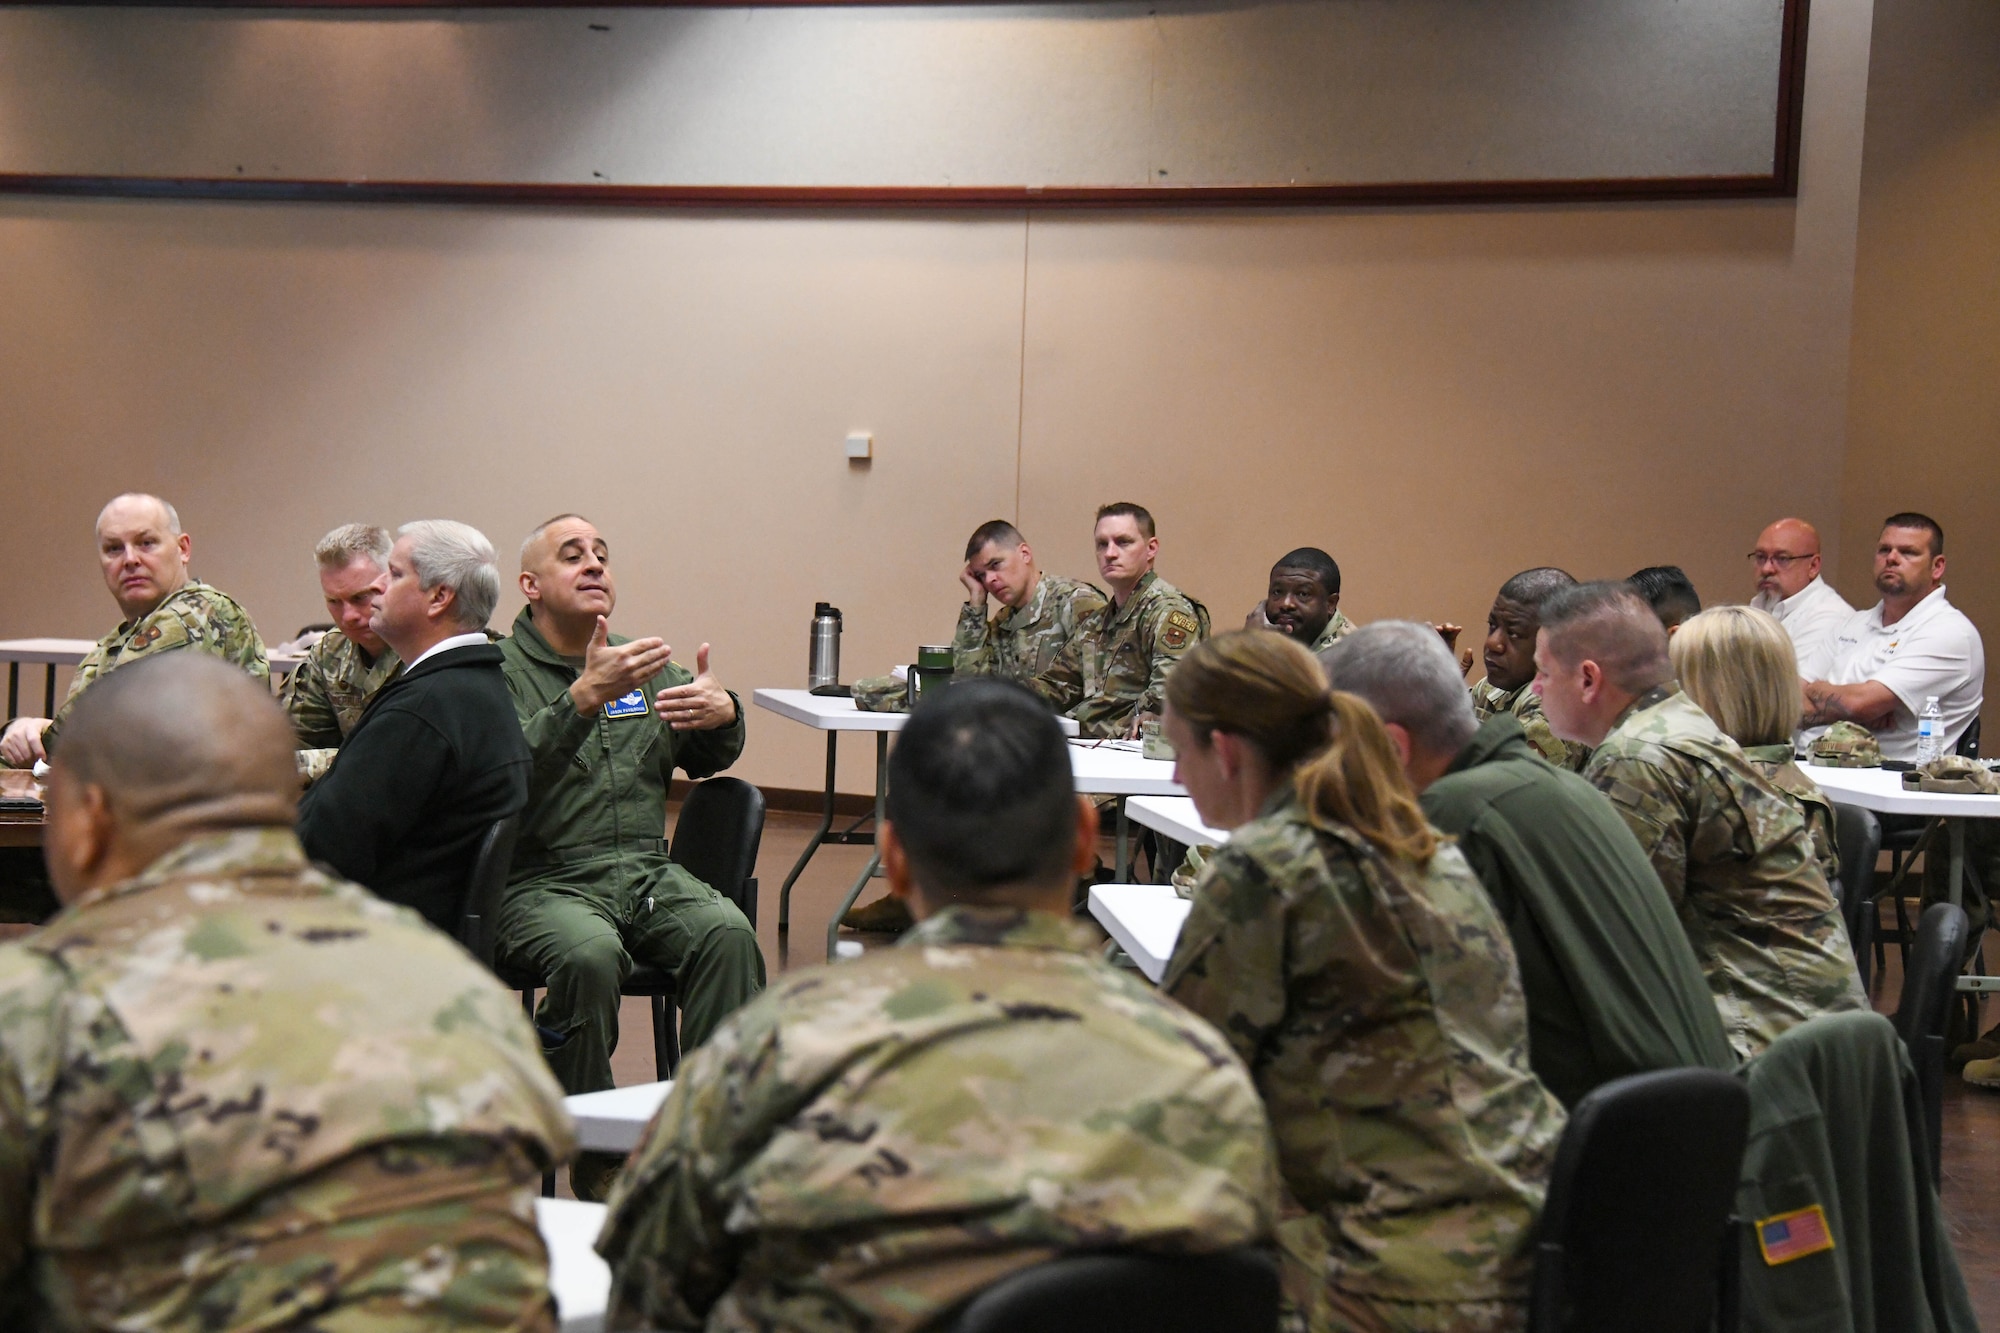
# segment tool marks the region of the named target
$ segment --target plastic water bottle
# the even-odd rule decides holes
[[[1918,717],[1918,730],[1916,760],[1919,767],[1941,757],[1944,726],[1938,696],[1927,696],[1925,705]]]

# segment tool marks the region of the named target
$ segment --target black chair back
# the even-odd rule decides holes
[[[1905,951],[1903,984],[1898,1007],[1892,1020],[1914,1064],[1923,1107],[1934,1184],[1938,1183],[1941,1167],[1941,1109],[1947,1024],[1955,992],[1955,980],[1965,960],[1969,923],[1963,909],[1948,903],[1937,903],[1926,909],[1918,923],[1913,941]]]
[[[1279,1279],[1275,1258],[1263,1249],[1247,1247],[1210,1254],[1091,1253],[1067,1256],[1035,1266],[1000,1281],[974,1296],[954,1321],[942,1326],[954,1333],[1276,1333],[1279,1316]]]
[[[494,966],[497,918],[521,824],[521,815],[517,813],[496,821],[481,840],[468,881],[458,934],[461,944],[490,969]]]
[[[682,804],[669,851],[674,861],[738,905],[752,926],[756,925],[758,888],[756,866],[767,806],[760,788],[739,779],[719,775],[693,785]]]
[[[1954,747],[1954,753],[1968,758],[1977,758],[1979,754],[1980,718],[1975,716]]]
[[[1841,881],[1839,895],[1844,919],[1864,991],[1872,987],[1874,934],[1879,911],[1873,899],[1875,875],[1883,838],[1880,821],[1872,811],[1835,801],[1836,835]]]
[[[1737,1228],[1731,1221],[1750,1115],[1749,1093],[1738,1079],[1714,1069],[1682,1068],[1629,1076],[1600,1086],[1578,1102],[1560,1142],[1539,1227],[1529,1326],[1533,1333],[1588,1333],[1617,1328],[1622,1333],[1734,1333],[1737,1299]]]

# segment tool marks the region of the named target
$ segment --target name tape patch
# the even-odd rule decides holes
[[[1836,1248],[1822,1206],[1815,1204],[1809,1207],[1763,1219],[1756,1223],[1758,1242],[1767,1266],[1775,1266]]]
[[[604,711],[606,716],[613,719],[647,715],[648,709],[643,689],[635,688],[624,695],[605,704]]]

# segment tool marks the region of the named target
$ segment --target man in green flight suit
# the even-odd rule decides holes
[[[1514,715],[1531,746],[1548,762],[1579,773],[1589,758],[1589,747],[1560,740],[1549,727],[1533,684],[1536,672],[1534,654],[1541,604],[1551,595],[1577,583],[1573,576],[1554,567],[1535,567],[1512,576],[1498,590],[1489,613],[1483,651],[1486,676],[1469,687],[1474,716],[1480,723],[1502,712]]]
[[[1105,505],[1097,513],[1094,536],[1100,574],[1111,593],[1111,600],[1088,625],[1083,648],[1084,698],[1070,712],[1085,737],[1110,738],[1137,736],[1140,721],[1163,711],[1165,678],[1174,661],[1209,634],[1209,617],[1205,607],[1153,573],[1159,545],[1153,515],[1136,503],[1122,502]]]
[[[10,767],[27,768],[52,753],[65,717],[84,690],[100,676],[131,662],[185,648],[223,658],[256,677],[269,678],[268,660],[263,642],[245,610],[225,593],[189,576],[192,542],[173,507],[155,495],[130,493],[115,497],[100,511],[95,530],[103,577],[124,618],[116,629],[103,637],[77,667],[64,702],[53,719],[22,717],[14,719],[0,736],[0,756]]]
[[[336,626],[321,637],[285,682],[280,696],[298,739],[298,765],[307,784],[323,776],[375,694],[401,671],[401,658],[369,625],[388,583],[388,561],[393,542],[384,528],[354,522],[334,529],[323,537],[313,551],[326,606]]]
[[[616,639],[607,631],[616,596],[607,543],[587,519],[566,514],[536,527],[523,544],[520,585],[528,602],[501,648],[507,682],[534,761],[527,808],[495,934],[499,961],[531,968],[547,979],[536,1023],[561,1039],[547,1052],[551,1066],[569,1094],[610,1088],[622,980],[636,961],[673,971],[679,982],[683,1048],[697,1048],[721,1021],[764,987],[765,967],[752,927],[734,904],[675,864],[665,851],[665,805],[674,768],[698,780],[729,766],[741,753],[746,732],[740,702],[708,672],[708,644],[700,646],[695,673],[670,660],[671,649],[658,638]],[[621,1160],[613,1154],[585,1153],[571,1172],[579,1198],[602,1198]]]
[[[1360,695],[1381,717],[1429,822],[1453,837],[1492,900],[1514,944],[1528,1007],[1530,1066],[1567,1108],[1596,1086],[1625,1075],[1693,1064],[1730,1071],[1737,1065],[1698,961],[1646,856],[1609,803],[1583,779],[1549,766],[1531,747],[1516,716],[1503,712],[1477,723],[1453,657],[1431,626],[1405,621],[1380,621],[1361,629],[1321,656],[1333,688]]]

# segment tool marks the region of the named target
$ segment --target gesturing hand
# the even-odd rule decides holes
[[[696,676],[690,683],[660,691],[654,700],[658,715],[673,729],[679,731],[714,729],[732,724],[736,718],[736,703],[709,671],[710,645],[704,642],[697,650]]]
[[[604,616],[599,616],[591,638],[586,647],[584,668],[568,691],[580,714],[591,714],[649,680],[663,669],[672,654],[670,648],[658,637],[645,638],[618,645],[611,645],[608,640],[608,625]]]

